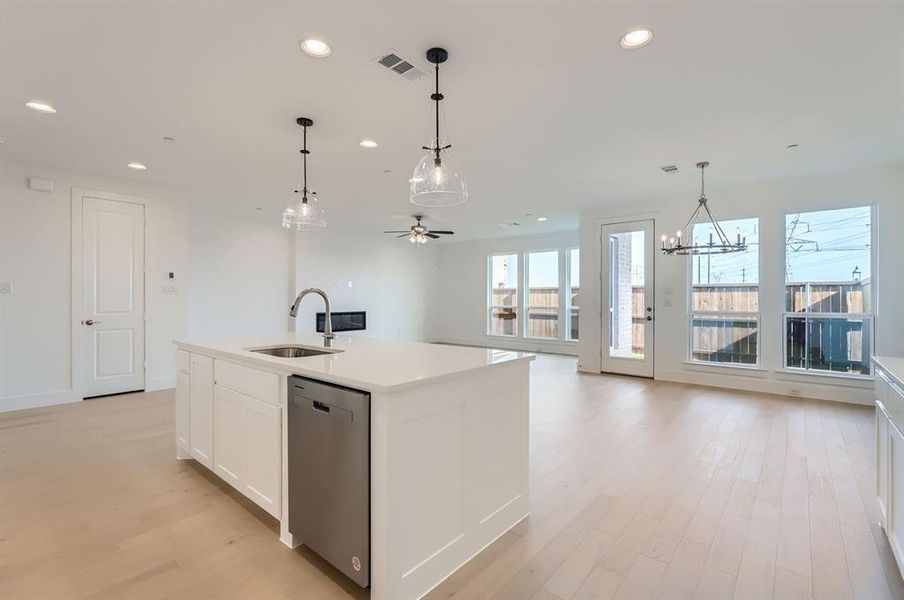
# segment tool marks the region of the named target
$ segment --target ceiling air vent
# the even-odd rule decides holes
[[[678,167],[674,165],[666,165],[661,167],[662,171],[667,174],[676,172],[678,171]]]
[[[414,80],[418,79],[424,75],[423,71],[419,69],[410,62],[400,56],[394,51],[390,51],[386,54],[382,56],[376,61],[381,65],[387,68],[395,73],[404,77],[410,80]]]

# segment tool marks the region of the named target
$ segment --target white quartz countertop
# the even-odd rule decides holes
[[[900,387],[904,387],[904,357],[873,356],[873,361],[881,367],[895,382]]]
[[[367,391],[391,392],[440,379],[448,379],[473,371],[515,361],[529,361],[535,359],[533,354],[521,352],[340,335],[333,339],[329,354],[296,358],[281,358],[249,351],[250,349],[279,346],[300,346],[324,350],[322,334],[286,332],[288,333],[222,338],[174,341],[178,348],[288,375],[299,375]]]

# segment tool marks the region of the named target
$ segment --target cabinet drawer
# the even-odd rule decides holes
[[[188,351],[182,350],[177,349],[175,357],[176,370],[187,374],[190,370],[190,355]]]
[[[276,374],[258,370],[218,359],[214,363],[214,374],[217,385],[224,386],[258,399],[279,406],[279,392],[280,376]]]

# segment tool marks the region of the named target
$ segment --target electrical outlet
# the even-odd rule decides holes
[[[11,282],[7,281],[3,281],[5,282],[0,282],[0,295],[11,295],[12,291]]]

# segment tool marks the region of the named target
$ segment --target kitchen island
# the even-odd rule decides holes
[[[528,514],[529,366],[533,356],[525,353],[348,336],[336,336],[328,349],[318,334],[287,333],[274,335],[176,342],[177,383],[176,398],[176,450],[178,458],[198,460],[280,521],[280,540],[292,548],[306,541],[292,534],[290,522],[288,413],[290,382],[297,376],[370,394],[370,586],[372,598],[420,598]],[[277,347],[292,347],[325,353],[287,359],[260,352]]]

